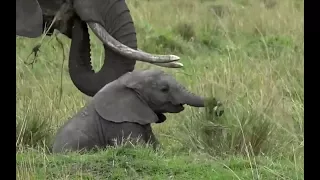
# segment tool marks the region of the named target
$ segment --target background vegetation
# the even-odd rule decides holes
[[[185,67],[181,69],[162,69],[173,75],[190,90],[200,95],[212,95],[223,101],[225,108],[224,116],[218,119],[214,118],[204,109],[187,107],[185,111],[179,114],[169,115],[166,123],[154,125],[154,131],[164,147],[158,153],[139,147],[133,149],[119,148],[81,156],[72,152],[69,156],[49,154],[47,149],[51,147],[52,140],[58,128],[87,102],[88,98],[78,91],[72,83],[68,74],[67,61],[71,41],[62,35],[57,35],[64,44],[63,48],[54,36],[44,38],[36,64],[26,65],[33,57],[27,58],[32,49],[41,39],[29,39],[17,37],[16,80],[17,87],[16,96],[16,112],[17,179],[28,179],[303,179],[304,137],[304,63],[303,0],[179,0],[127,0],[137,29],[139,48],[152,53],[167,53],[179,55]],[[94,69],[98,70],[102,65],[104,56],[101,44],[91,32],[92,57]],[[137,63],[136,69],[161,68],[145,63]]]

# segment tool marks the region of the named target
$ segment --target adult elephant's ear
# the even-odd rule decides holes
[[[120,77],[119,80],[114,81],[108,84],[99,91],[93,98],[93,102],[95,109],[100,116],[106,120],[118,123],[125,122],[132,122],[137,123],[143,125],[158,122],[158,117],[148,105],[144,102],[137,96],[136,92],[121,83],[121,79],[125,79],[132,74],[128,73]]]
[[[42,10],[41,9],[39,4],[37,0],[16,0],[16,35],[32,38],[34,38],[40,36],[42,32],[43,22]]]

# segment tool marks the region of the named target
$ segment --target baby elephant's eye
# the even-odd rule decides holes
[[[167,93],[169,91],[169,87],[168,86],[164,86],[162,87],[161,88],[161,92]]]

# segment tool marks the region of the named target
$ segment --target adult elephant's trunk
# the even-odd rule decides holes
[[[94,96],[104,85],[113,80],[116,77],[111,76],[115,73],[110,72],[103,76],[103,71],[106,67],[105,63],[101,70],[97,73],[94,72],[92,68],[90,54],[90,42],[88,30],[86,23],[81,21],[80,19],[76,18],[74,21],[74,26],[72,30],[72,38],[69,57],[69,72],[71,79],[76,87],[83,93],[89,96]],[[104,58],[107,59],[107,56]]]
[[[80,91],[89,96],[93,96],[106,84],[116,79],[122,75],[133,70],[137,60],[153,63],[157,65],[169,67],[180,67],[183,65],[173,61],[177,61],[179,57],[171,55],[152,55],[139,50],[137,50],[137,43],[135,27],[129,10],[124,0],[75,0],[73,6],[77,14],[83,22],[79,21],[79,19],[75,19],[74,26],[72,32],[72,41],[70,50],[69,65],[69,70],[70,76],[74,84]],[[86,23],[104,44],[105,54],[104,64],[100,71],[96,73],[92,70],[90,55],[90,42]]]

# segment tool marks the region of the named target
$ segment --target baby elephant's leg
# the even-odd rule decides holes
[[[83,133],[79,131],[76,131],[72,132],[65,132],[61,134],[58,135],[55,142],[53,146],[53,152],[55,153],[59,153],[67,151],[84,151],[93,149],[98,146],[98,143],[95,142],[94,139],[90,138],[88,135]]]
[[[146,131],[147,141],[150,145],[151,143],[153,147],[153,149],[156,149],[160,147],[160,143],[159,142],[155,136],[152,130],[152,129],[151,125],[147,125],[146,127]]]
[[[155,148],[158,143],[158,142],[153,133],[150,125],[142,125],[134,123],[125,123],[121,124],[121,130],[116,133],[118,134],[116,139],[113,138],[111,142],[109,141],[108,145],[109,144],[116,145],[120,145],[127,144],[125,145],[136,144],[144,144],[148,143],[153,145],[154,147]]]

